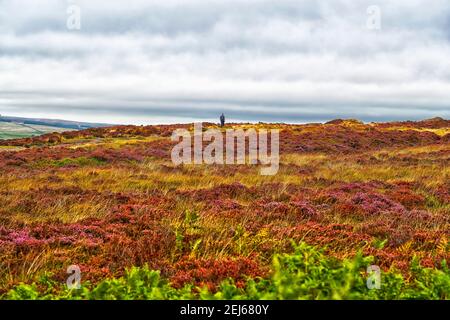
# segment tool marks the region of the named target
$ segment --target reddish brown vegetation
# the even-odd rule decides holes
[[[350,256],[360,249],[376,258],[376,262],[384,268],[395,266],[405,271],[413,256],[419,256],[425,265],[437,266],[442,259],[450,258],[447,241],[450,235],[450,183],[444,179],[449,162],[448,136],[418,129],[448,129],[450,121],[435,119],[426,122],[366,125],[355,121],[334,121],[324,125],[281,126],[281,155],[307,155],[314,159],[304,164],[282,162],[279,175],[267,181],[255,177],[257,169],[247,166],[174,167],[169,159],[172,143],[169,138],[174,129],[187,126],[127,126],[94,129],[2,142],[3,145],[29,147],[24,149],[0,152],[0,168],[4,185],[0,191],[0,258],[2,290],[20,281],[30,281],[44,272],[52,272],[55,279],[64,280],[66,267],[72,264],[80,265],[84,279],[95,282],[104,278],[123,274],[125,268],[147,264],[154,269],[158,269],[178,287],[189,282],[213,287],[226,277],[233,277],[240,285],[246,276],[254,277],[266,274],[273,253],[289,250],[291,239],[327,247],[328,253],[338,257]],[[355,167],[359,175],[348,182],[338,174],[346,167],[331,168],[336,162]],[[91,218],[66,217],[63,213],[78,205],[89,210]],[[159,138],[139,141],[132,144],[115,144],[114,138],[140,138],[154,136]],[[404,168],[408,172],[419,172],[404,179],[383,168]],[[374,179],[363,175],[375,167],[385,173]],[[107,180],[101,170],[114,173],[116,169],[122,174]],[[94,159],[90,162],[64,162],[64,159]],[[425,147],[413,152],[401,152],[405,147]],[[208,182],[208,186],[200,186],[194,178]],[[333,170],[334,174],[329,178],[321,172]],[[37,216],[42,213],[56,212],[46,217]],[[428,180],[427,173],[436,175]],[[101,144],[107,138],[110,144]]]

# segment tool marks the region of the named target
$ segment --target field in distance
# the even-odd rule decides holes
[[[0,122],[0,139],[13,139],[30,137],[44,134],[54,132],[59,132],[68,131],[74,129],[70,129],[58,127],[54,127],[42,125],[27,125],[15,123],[4,122]]]
[[[18,117],[13,117],[2,115],[0,117],[0,140],[5,139],[12,139],[32,137],[48,133],[70,131],[75,130],[79,130],[97,127],[103,127],[108,126],[105,124],[80,122],[63,120],[51,119],[28,118]]]

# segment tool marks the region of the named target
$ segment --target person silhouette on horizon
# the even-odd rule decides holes
[[[223,113],[222,114],[220,117],[220,126],[223,127],[224,127],[225,123],[225,117]]]

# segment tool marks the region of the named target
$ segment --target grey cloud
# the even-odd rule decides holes
[[[382,11],[382,31],[371,31],[366,28],[366,8],[374,3],[368,0],[358,1],[222,0],[203,1],[197,0],[131,1],[73,0],[82,8],[82,29],[76,32],[65,29],[67,1],[0,0],[0,113],[18,113],[22,112],[77,117],[89,117],[96,113],[123,122],[139,122],[144,114],[147,120],[168,118],[203,119],[215,118],[217,112],[225,112],[236,119],[274,121],[326,120],[335,117],[354,117],[366,120],[382,120],[439,116],[448,117],[450,108],[450,48],[448,28],[450,9],[446,0],[377,1]]]

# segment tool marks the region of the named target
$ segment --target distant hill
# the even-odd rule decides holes
[[[25,138],[55,132],[61,132],[75,130],[81,130],[108,126],[108,124],[96,123],[80,122],[63,120],[47,119],[26,118],[18,117],[0,116],[0,139],[8,139]]]
[[[102,127],[111,126],[111,124],[97,123],[80,122],[64,120],[54,119],[27,118],[18,117],[0,116],[0,122],[6,122],[21,123],[31,125],[39,125],[55,127],[62,128],[74,129],[78,130],[98,127]]]

